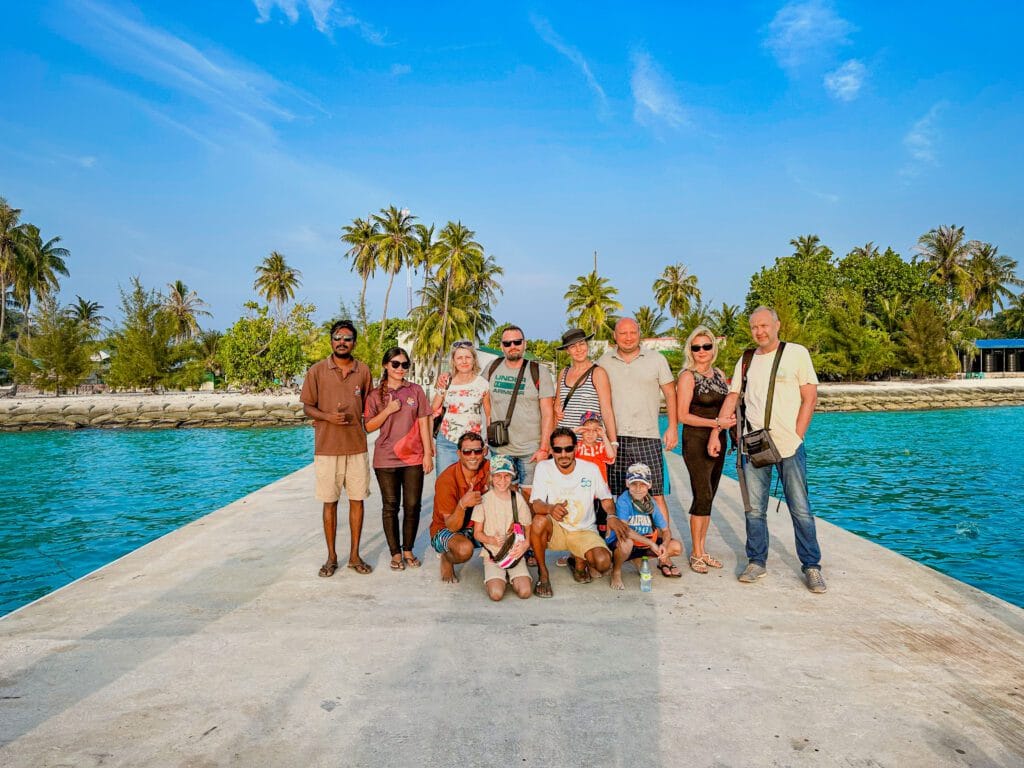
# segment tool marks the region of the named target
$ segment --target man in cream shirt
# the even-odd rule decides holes
[[[821,573],[820,554],[815,525],[808,498],[806,474],[806,457],[803,441],[810,424],[816,402],[818,381],[807,348],[788,341],[783,350],[776,377],[769,432],[782,458],[779,464],[757,468],[748,463],[744,466],[744,474],[749,491],[751,511],[746,514],[746,551],[748,565],[738,579],[744,583],[753,583],[765,576],[769,542],[766,515],[773,467],[777,465],[794,528],[797,552],[808,589],[814,593],[825,593],[826,585]],[[764,418],[772,369],[780,343],[779,337],[780,323],[774,309],[762,306],[749,315],[751,334],[757,346],[748,370],[745,397],[747,426],[739,425],[743,432],[764,428]],[[742,359],[736,363],[730,391],[719,412],[719,420],[724,420],[735,413],[742,381]],[[709,453],[714,456],[721,450],[716,429],[709,443]]]

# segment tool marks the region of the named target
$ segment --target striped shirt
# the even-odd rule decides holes
[[[556,426],[574,429],[580,426],[580,420],[583,414],[588,411],[593,411],[600,414],[601,410],[599,398],[593,382],[593,369],[586,377],[584,381],[577,387]],[[560,379],[560,385],[559,400],[555,405],[561,407],[572,386],[567,383],[569,368],[563,370]]]

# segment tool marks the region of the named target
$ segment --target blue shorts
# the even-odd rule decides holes
[[[456,532],[446,528],[442,528],[431,540],[431,544],[437,553],[443,554],[448,552],[449,543],[452,538],[457,535],[465,536],[473,545],[475,549],[481,546],[475,539],[473,535],[473,528],[471,526]]]

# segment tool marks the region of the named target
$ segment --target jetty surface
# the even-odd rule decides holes
[[[424,568],[391,573],[380,527],[379,494],[368,500],[363,555],[377,570],[363,577],[342,566],[332,579],[316,577],[325,555],[309,466],[187,526],[0,620],[0,766],[636,766],[833,766],[885,768],[1024,765],[1024,611],[818,519],[828,594],[810,594],[801,581],[786,507],[768,510],[772,538],[767,579],[745,586],[734,578],[745,563],[743,517],[736,484],[724,477],[709,535],[709,549],[726,563],[722,571],[667,580],[656,573],[653,594],[639,593],[637,575],[627,565],[625,593],[610,590],[607,578],[577,586],[566,569],[552,567],[554,599],[488,601],[478,559],[461,568],[458,585],[443,585],[425,539],[433,484],[428,482],[419,543]],[[685,527],[688,486],[681,458],[671,454],[673,528]],[[340,524],[339,553],[347,552],[347,525]]]

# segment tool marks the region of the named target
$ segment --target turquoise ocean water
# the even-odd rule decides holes
[[[168,431],[91,431],[0,434],[0,615],[41,596],[186,523],[212,511],[310,462],[313,437],[308,427],[266,429],[207,429]],[[1017,576],[1024,563],[1024,454],[1017,445],[1024,428],[1024,407],[897,413],[816,414],[808,444],[811,499],[817,515],[1024,608],[1024,581]],[[789,521],[771,517],[772,535],[791,537]],[[827,575],[828,552],[822,553]]]
[[[824,519],[1024,608],[1024,510],[1024,453],[1019,446],[1024,423],[1024,406],[887,413],[816,413],[807,440],[809,487],[813,512]],[[787,517],[776,517],[769,507],[770,534],[792,539],[792,528]],[[734,454],[728,455],[726,473],[735,478]],[[822,553],[827,578],[828,552]]]

